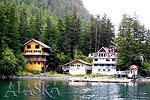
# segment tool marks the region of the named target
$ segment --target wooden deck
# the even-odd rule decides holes
[[[112,83],[128,83],[132,81],[132,79],[120,78],[108,78],[102,77],[90,78],[86,78],[82,77],[84,78],[70,78],[69,81],[74,82],[99,82]]]

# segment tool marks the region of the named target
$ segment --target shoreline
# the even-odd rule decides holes
[[[83,76],[77,76],[63,75],[55,75],[51,74],[53,75],[41,74],[39,75],[13,75],[8,78],[11,79],[54,79],[61,80],[65,80],[69,81],[69,79],[74,78],[78,78],[82,79],[87,75]],[[105,76],[98,77],[86,76],[93,79],[96,78],[100,78],[109,79],[107,80],[116,79],[114,80],[119,79],[123,79],[121,80],[128,79],[124,77],[122,78],[113,78]],[[136,81],[146,82],[150,82],[150,77],[142,78],[144,77],[136,79]],[[0,78],[3,79],[7,79],[5,76],[4,78]]]

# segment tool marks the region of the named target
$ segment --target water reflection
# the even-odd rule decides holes
[[[65,80],[60,80],[40,79],[15,79],[13,80],[0,80],[0,100],[150,100],[150,84],[145,82],[125,83],[100,83],[73,82],[69,82]],[[13,90],[16,92],[17,96],[18,97],[13,97],[11,93],[8,93],[9,98],[4,98],[4,96],[8,90],[8,88],[10,84],[11,81],[13,85]],[[18,91],[18,87],[20,87],[20,88]],[[18,92],[20,90],[21,93]],[[26,91],[26,96],[25,94]]]

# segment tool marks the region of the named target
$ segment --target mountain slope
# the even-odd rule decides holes
[[[39,8],[44,12],[42,13],[45,13],[47,15],[51,15],[55,17],[64,17],[64,15],[68,13],[72,13],[74,8],[74,5],[76,5],[78,14],[80,15],[81,19],[85,22],[89,21],[91,15],[89,13],[84,7],[82,0],[9,0],[7,1],[13,2],[17,5],[18,5],[19,8],[22,8],[22,6],[26,8],[26,9],[30,14],[34,15],[38,7]]]

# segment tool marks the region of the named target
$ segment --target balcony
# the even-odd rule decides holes
[[[23,55],[40,55],[49,56],[49,54],[45,52],[41,53],[42,52],[24,52]]]
[[[48,61],[44,58],[36,59],[38,58],[30,59],[32,58],[29,59],[27,58],[28,61],[45,61],[43,62]]]
[[[68,66],[64,66],[63,65],[62,70],[69,70],[71,68]]]

